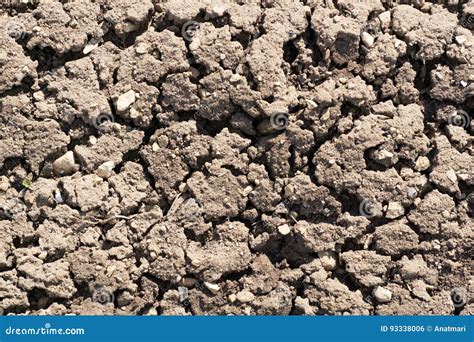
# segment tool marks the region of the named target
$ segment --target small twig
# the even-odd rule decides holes
[[[75,217],[86,223],[95,224],[103,224],[115,219],[122,219],[129,220],[133,218],[138,215],[138,213],[133,215],[128,216],[120,215],[116,215],[112,217],[106,219],[102,219],[102,220],[95,217],[90,218],[95,220],[97,221],[90,221],[86,219],[82,219],[81,217]]]
[[[181,193],[177,195],[173,201],[173,202],[170,207],[170,208],[167,213],[166,216],[170,216],[177,210],[176,205],[176,204],[178,200],[182,194]]]

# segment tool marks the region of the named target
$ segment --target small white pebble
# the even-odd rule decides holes
[[[223,5],[213,6],[212,11],[213,15],[218,16],[222,16],[226,13],[228,9],[227,6]]]
[[[382,13],[378,15],[378,17],[381,23],[384,27],[389,25],[391,21],[391,15],[390,11],[386,11]]]
[[[135,51],[139,54],[146,54],[148,51],[149,47],[150,46],[144,43],[140,43],[136,48]]]
[[[54,197],[56,202],[60,204],[64,202],[63,198],[62,197],[61,193],[57,188],[55,191]]]
[[[291,230],[288,224],[284,224],[284,225],[278,227],[278,230],[281,235],[286,235],[290,234]]]
[[[33,97],[36,101],[40,101],[39,102],[44,100],[45,99],[44,94],[42,91],[38,91],[33,93]]]
[[[71,151],[67,151],[64,155],[57,159],[53,162],[53,169],[57,174],[61,175],[65,175],[73,173],[75,170],[75,166],[74,153]]]
[[[379,286],[375,288],[372,293],[379,304],[380,303],[387,303],[391,301],[392,299],[392,292],[389,290]]]
[[[252,191],[254,189],[250,186],[248,186],[241,192],[243,197],[244,195],[245,197],[249,195]]]
[[[131,119],[135,119],[139,117],[140,115],[140,114],[137,110],[132,107],[131,109],[130,107],[130,117]]]
[[[417,192],[417,190],[415,188],[411,187],[407,189],[407,193],[408,197],[412,199],[413,198],[416,196]]]
[[[318,256],[322,265],[325,270],[332,270],[336,269],[337,265],[337,255],[335,252],[331,251],[327,250],[329,251],[324,251],[318,252]]]
[[[404,208],[400,202],[389,202],[386,213],[385,217],[390,219],[397,218],[403,215],[404,215],[405,211]]]
[[[306,102],[308,106],[308,108],[313,109],[318,107],[318,104],[315,102],[311,100],[306,99]]]
[[[41,260],[47,259],[46,258],[48,254],[48,252],[46,251],[41,252],[38,256],[38,258]]]
[[[113,173],[113,170],[115,166],[115,163],[112,161],[108,161],[100,165],[96,171],[96,174],[100,177],[106,179],[110,177]]]
[[[185,192],[187,185],[186,183],[181,183],[178,188],[178,189],[181,193]]]
[[[130,90],[125,93],[119,96],[116,102],[116,107],[119,112],[123,112],[127,111],[130,107],[136,100],[136,93],[132,90]]]
[[[255,298],[254,294],[249,291],[245,290],[238,292],[236,296],[236,297],[239,302],[243,303],[252,302]]]
[[[420,156],[416,161],[415,166],[415,170],[419,171],[423,171],[429,168],[430,166],[430,162],[428,158],[424,156]]]
[[[200,47],[201,43],[200,38],[196,37],[194,37],[193,36],[192,41],[189,46],[189,49],[192,51],[196,50]]]
[[[459,45],[463,45],[466,41],[467,40],[465,35],[459,35],[455,37],[455,40]]]
[[[374,45],[375,39],[374,37],[367,32],[363,31],[361,34],[361,38],[363,43],[368,47],[372,47]]]
[[[191,287],[195,285],[198,281],[196,278],[190,277],[185,277],[181,279],[178,284],[187,287]]]
[[[392,158],[395,155],[389,151],[385,150],[381,150],[380,153],[380,159]]]
[[[233,74],[230,78],[229,80],[231,83],[235,83],[240,81],[241,80],[241,76],[238,74]]]
[[[457,183],[457,177],[456,173],[453,169],[449,169],[446,173],[447,178],[452,182],[455,183]]]
[[[87,43],[83,50],[83,54],[87,55],[88,54],[99,46],[99,41],[95,39],[92,39],[91,41]]]
[[[204,286],[212,293],[215,294],[220,290],[220,286],[217,284],[212,283],[208,282],[204,282]]]
[[[154,308],[150,308],[146,314],[146,315],[150,316],[154,316],[159,314],[158,313],[156,309]]]

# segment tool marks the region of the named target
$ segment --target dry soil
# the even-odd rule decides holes
[[[0,314],[263,315],[470,315],[474,313],[473,233],[474,221],[474,154],[472,113],[474,108],[474,1],[284,0],[189,0],[1,1],[0,12]]]

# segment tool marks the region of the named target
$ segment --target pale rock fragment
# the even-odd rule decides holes
[[[379,286],[377,286],[373,291],[372,293],[378,303],[382,303],[381,304],[390,302],[392,299],[392,292],[389,290]]]
[[[375,39],[372,35],[367,32],[363,31],[361,34],[361,38],[363,43],[368,47],[372,47],[374,45]]]
[[[217,284],[212,283],[208,282],[204,282],[204,286],[212,293],[215,294],[219,292],[220,288],[221,287]]]
[[[332,270],[336,269],[337,265],[337,255],[335,252],[327,250],[328,251],[324,251],[318,252],[318,254],[319,258],[322,265],[325,270]]]
[[[53,164],[53,169],[57,175],[67,175],[72,174],[75,170],[75,165],[74,154],[72,151],[68,151],[62,156],[55,160]]]
[[[415,169],[415,170],[419,171],[423,171],[428,169],[430,167],[430,163],[429,159],[425,156],[421,156],[416,160]]]
[[[237,300],[242,303],[252,302],[255,298],[254,294],[249,291],[245,290],[244,290],[236,294],[236,296]]]
[[[148,44],[142,43],[138,44],[138,45],[135,50],[138,54],[145,54],[147,53],[149,48],[150,48]]]
[[[114,162],[112,161],[107,161],[100,165],[97,170],[96,173],[99,177],[106,179],[112,176],[113,174],[113,170],[115,166]]]
[[[284,224],[284,225],[278,227],[278,229],[279,233],[283,235],[287,235],[290,234],[291,231],[289,226],[288,224]]]
[[[390,24],[391,20],[391,15],[390,11],[386,11],[382,13],[378,15],[378,17],[381,24],[383,28],[388,28]]]
[[[119,96],[116,102],[116,107],[118,112],[123,112],[127,111],[130,107],[136,100],[136,93],[132,90],[130,90],[125,93]]]
[[[391,219],[396,218],[401,216],[404,215],[405,211],[406,210],[404,208],[400,202],[389,202],[385,217]]]
[[[459,35],[455,37],[455,41],[460,45],[463,45],[467,40],[466,36],[464,35]]]
[[[455,183],[457,182],[457,177],[456,173],[453,169],[449,169],[446,173],[447,178],[452,182]]]
[[[83,50],[83,54],[86,55],[88,54],[99,46],[99,41],[97,40],[92,40],[88,43],[87,43]]]
[[[184,277],[179,281],[178,285],[180,285],[186,287],[191,287],[195,285],[198,281],[196,278],[190,277]]]

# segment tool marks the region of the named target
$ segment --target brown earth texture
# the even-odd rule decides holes
[[[474,188],[474,1],[290,0],[92,0],[75,1],[1,0],[0,15],[0,315],[64,315],[472,315],[474,311],[473,236]]]

